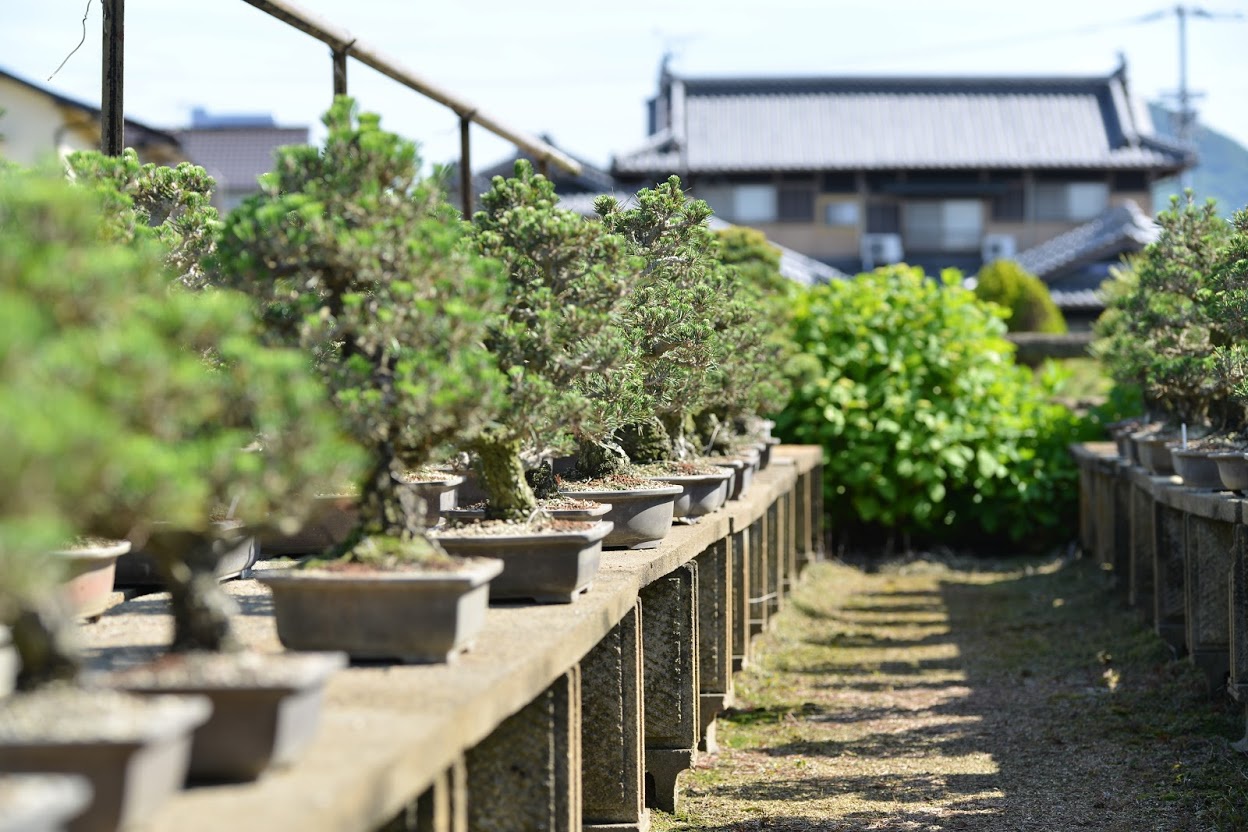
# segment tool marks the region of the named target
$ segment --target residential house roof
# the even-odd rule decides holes
[[[1020,253],[1014,258],[1022,267],[1045,281],[1055,302],[1061,308],[1103,308],[1097,289],[1108,276],[1107,262],[1124,253],[1137,251],[1157,239],[1159,228],[1146,213],[1133,201],[1128,200],[1085,223]]]
[[[162,157],[160,161],[173,161],[182,158],[181,147],[177,137],[171,132],[154,128],[142,122],[127,117],[124,121],[125,138],[127,146],[132,147],[141,152],[148,151],[154,155]],[[63,95],[8,72],[0,69],[0,78],[10,81],[45,96],[60,106],[81,114],[84,126],[92,122],[97,131],[101,115],[101,108]]]
[[[1081,77],[824,77],[684,78],[662,71],[659,94],[651,101],[650,137],[641,145],[616,157],[613,170],[617,175],[716,174],[765,171],[996,168],[1071,169],[1134,169],[1168,174],[1193,163],[1187,150],[1155,135],[1149,114],[1130,96],[1124,66],[1109,76]]]
[[[257,177],[272,170],[274,165],[273,153],[276,148],[283,145],[307,143],[309,132],[307,127],[250,126],[221,125],[217,126],[182,129],[175,132],[188,156],[197,164],[205,168],[217,182],[218,190],[255,191]]]
[[[781,256],[779,270],[783,276],[800,284],[809,286],[846,278],[844,273],[815,259],[769,241],[771,245],[780,251]],[[595,200],[603,194],[583,193],[560,197],[559,206],[576,212],[584,216],[596,216],[593,206]],[[713,216],[708,221],[708,227],[717,230],[732,227],[732,224]],[[633,203],[632,194],[624,197],[612,193],[625,207]]]

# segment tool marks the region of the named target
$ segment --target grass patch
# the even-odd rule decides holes
[[[759,640],[754,663],[737,681],[738,706],[720,718],[720,754],[705,757],[684,777],[682,812],[675,817],[655,812],[655,830],[1032,830],[1248,830],[1248,761],[1228,745],[1244,735],[1244,711],[1219,692],[1211,698],[1202,675],[1187,662],[1173,661],[1164,645],[1114,596],[1094,563],[1053,558],[985,560],[925,558],[886,566],[874,575],[834,562],[814,566],[771,631]]]

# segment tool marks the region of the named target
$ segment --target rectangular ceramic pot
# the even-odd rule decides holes
[[[734,473],[732,469],[717,466],[722,470],[714,474],[700,475],[657,475],[649,478],[654,480],[682,486],[683,492],[675,501],[673,514],[674,518],[690,517],[701,517],[722,507],[727,500]]]
[[[552,532],[535,532],[530,534],[463,536],[436,535],[437,542],[450,554],[457,556],[477,556],[497,558],[503,562],[503,570],[490,584],[489,596],[492,601],[509,600],[531,600],[541,603],[570,603],[588,589],[598,571],[603,542],[613,527],[611,522],[599,521],[582,531]]]
[[[69,820],[81,813],[91,799],[91,789],[86,779],[78,776],[51,774],[31,774],[0,776],[0,832],[63,832]]]
[[[250,536],[231,540],[220,539],[213,542],[213,548],[219,557],[215,572],[219,580],[235,579],[256,562],[259,550],[256,538]],[[162,582],[155,557],[143,551],[130,551],[117,559],[115,587],[141,587],[162,586]]]
[[[19,660],[16,649],[12,643],[10,630],[6,627],[0,624],[0,700],[12,693],[15,687],[16,678],[19,670]]]
[[[1216,461],[1211,458],[1209,451],[1203,450],[1185,450],[1177,448],[1170,448],[1175,473],[1182,478],[1185,486],[1192,488],[1207,490],[1222,490],[1222,482]]]
[[[344,653],[288,653],[271,655],[234,654],[206,657],[216,661],[262,660],[268,666],[250,680],[245,673],[220,673],[220,680],[209,683],[157,669],[118,674],[110,683],[121,689],[140,694],[193,694],[206,696],[212,704],[211,717],[193,734],[188,779],[193,782],[254,780],[269,767],[290,763],[312,741],[318,725],[327,679],[347,663]]]
[[[201,697],[176,697],[183,702],[178,708],[164,708],[162,719],[146,725],[141,735],[128,739],[69,742],[41,741],[0,743],[0,772],[40,772],[82,775],[90,784],[93,798],[87,808],[68,825],[69,832],[111,832],[147,817],[183,786],[189,765],[192,729],[207,719],[211,705]]]
[[[611,508],[604,518],[614,526],[603,542],[603,548],[649,549],[658,547],[671,528],[675,501],[684,490],[679,486],[668,485],[645,489],[625,490],[577,490],[573,481],[560,490],[565,496],[611,504]]]
[[[501,561],[484,559],[462,565],[457,571],[397,572],[363,571],[343,573],[318,570],[280,569],[257,572],[255,577],[272,590],[278,636],[284,646],[293,650],[343,651],[356,660],[390,660],[413,663],[449,662],[469,647],[483,625],[488,605],[489,582],[503,570]]]

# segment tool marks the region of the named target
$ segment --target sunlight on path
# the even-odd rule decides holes
[[[1147,724],[1158,700],[1207,714],[1210,730],[1234,733],[1235,715],[1212,706],[1185,665],[1169,662],[1154,638],[1112,603],[1101,576],[1083,564],[1052,560],[941,563],[922,560],[868,574],[838,563],[814,566],[772,632],[759,641],[752,667],[738,677],[738,708],[721,719],[719,754],[704,756],[686,777],[681,814],[654,818],[657,830],[1111,830],[1219,828],[1194,819],[1211,801],[1175,791],[1176,771],[1185,765],[1190,786],[1245,770],[1221,736],[1180,738],[1172,726]]]

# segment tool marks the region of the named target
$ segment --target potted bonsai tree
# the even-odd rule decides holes
[[[0,704],[0,771],[56,771],[78,773],[90,780],[94,798],[79,822],[88,828],[113,827],[160,803],[185,777],[192,728],[207,719],[208,703],[200,698],[165,697],[150,701],[115,692],[83,690],[51,684],[77,676],[73,620],[49,573],[56,566],[44,554],[53,542],[76,533],[117,536],[141,521],[140,505],[177,516],[201,496],[199,480],[181,472],[195,458],[160,430],[203,415],[213,406],[189,381],[207,374],[198,356],[178,346],[171,336],[182,328],[200,325],[199,315],[170,297],[158,252],[149,247],[123,247],[101,241],[98,203],[55,176],[0,175],[0,395],[6,403],[0,415],[5,444],[0,464],[0,613],[12,628],[22,665],[19,683],[27,691]]]
[[[505,303],[490,322],[485,343],[505,381],[506,402],[465,444],[475,457],[485,498],[484,523],[460,523],[438,531],[438,540],[452,552],[491,552],[505,561],[504,572],[490,585],[493,598],[527,597],[542,601],[569,601],[586,588],[596,571],[602,541],[613,525],[609,522],[552,521],[537,500],[559,498],[548,470],[536,479],[537,493],[528,480],[541,454],[566,449],[573,440],[590,441],[609,435],[641,396],[593,397],[592,389],[608,385],[620,390],[636,378],[630,346],[616,322],[632,272],[640,265],[626,253],[623,240],[598,223],[558,207],[553,184],[523,160],[516,163],[514,178],[495,177],[490,190],[481,196],[484,209],[473,218],[473,241],[478,252],[501,263],[506,275]]]
[[[497,369],[482,344],[500,286],[495,265],[469,250],[467,230],[432,183],[421,179],[415,144],[382,130],[376,115],[358,115],[351,98],[338,97],[324,119],[328,132],[324,148],[289,146],[278,151],[275,171],[261,179],[261,192],[228,215],[218,256],[223,281],[256,297],[271,340],[304,348],[322,376],[344,425],[372,457],[360,487],[357,527],[344,542],[305,567],[261,575],[273,591],[279,637],[295,649],[343,649],[355,657],[423,661],[446,660],[466,647],[483,622],[489,580],[502,569],[497,560],[462,561],[449,558],[425,535],[422,499],[400,481],[406,472],[427,462],[436,448],[479,428],[499,389]]]
[[[1242,492],[1248,490],[1248,404],[1248,210],[1239,210],[1232,218],[1233,229],[1218,256],[1218,261],[1210,276],[1210,292],[1203,298],[1211,308],[1211,316],[1216,322],[1212,330],[1212,339],[1215,345],[1215,371],[1221,387],[1229,392],[1223,407],[1226,428],[1228,432],[1227,449],[1210,455],[1218,467],[1222,485],[1228,489]]]
[[[151,514],[144,526],[129,533],[144,549],[143,560],[131,553],[128,579],[142,581],[153,568],[170,591],[174,626],[173,650],[186,654],[115,675],[111,684],[133,691],[203,693],[213,700],[213,716],[195,736],[190,776],[202,779],[245,779],[257,776],[267,765],[292,760],[313,733],[325,680],[344,663],[342,654],[268,656],[238,651],[229,618],[237,606],[218,588],[218,575],[248,566],[255,547],[251,535],[270,528],[289,528],[303,520],[322,478],[356,477],[362,456],[340,436],[339,422],[301,350],[260,346],[249,299],[237,293],[208,288],[208,266],[220,224],[210,204],[212,181],[201,168],[184,164],[174,169],[139,164],[132,150],[115,159],[95,153],[77,153],[69,160],[77,182],[101,197],[108,236],[129,246],[156,246],[175,285],[166,289],[169,301],[198,316],[196,325],[170,332],[171,346],[197,358],[203,372],[186,376],[182,397],[201,396],[214,407],[211,412],[185,412],[193,421],[147,425],[188,455],[179,476],[197,483],[195,501],[172,518]],[[140,412],[160,415],[159,405],[148,404]]]
[[[1227,237],[1227,224],[1217,215],[1212,204],[1197,206],[1190,191],[1182,204],[1173,197],[1170,209],[1159,214],[1160,236],[1133,259],[1129,291],[1110,291],[1111,314],[1100,327],[1099,354],[1106,356],[1116,381],[1139,381],[1151,412],[1163,422],[1149,432],[1135,434],[1143,462],[1160,474],[1172,472],[1167,446],[1179,439],[1183,425],[1189,439],[1201,437],[1222,426],[1219,409],[1227,396],[1215,373],[1214,323],[1208,304],[1201,299],[1209,290],[1208,280]],[[1137,379],[1126,378],[1128,372],[1138,373]]]

